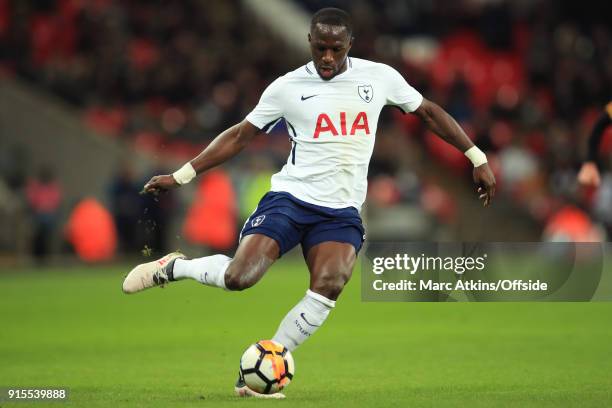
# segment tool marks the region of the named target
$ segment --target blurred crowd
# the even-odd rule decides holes
[[[13,254],[20,260],[30,260],[39,264],[45,263],[58,254],[77,254],[82,260],[95,262],[113,259],[117,253],[134,256],[140,254],[143,250],[157,254],[169,247],[168,234],[176,204],[175,196],[172,192],[159,196],[139,195],[143,181],[137,174],[130,163],[119,163],[116,171],[109,183],[103,200],[85,196],[81,196],[71,200],[65,199],[65,187],[60,179],[54,166],[48,163],[31,168],[32,159],[21,145],[8,146],[0,143],[0,254]],[[156,172],[166,172],[166,169],[155,169]]]
[[[185,1],[177,2],[46,0],[10,2],[2,0],[0,4],[0,20],[6,21],[0,31],[0,58],[6,68],[62,96],[66,101],[84,109],[83,117],[86,123],[103,134],[130,139],[140,148],[155,150],[161,147],[187,156],[229,125],[240,121],[256,103],[262,90],[280,72],[297,63],[290,49],[273,40],[265,28],[249,15],[238,0],[218,1]]]
[[[57,179],[53,168],[47,164],[28,172],[29,158],[25,150],[18,146],[3,146],[0,150],[0,221],[3,225],[0,229],[0,250],[6,250],[21,255],[29,252],[35,260],[43,260],[52,252],[53,246],[52,238],[58,225],[62,207],[63,193],[61,185]]]
[[[375,0],[344,1],[302,0],[296,2],[310,12],[325,6],[340,6],[354,18],[355,41],[350,55],[388,63],[398,69],[412,85],[451,113],[480,147],[486,151],[498,179],[500,195],[544,227],[562,209],[589,210],[609,228],[612,224],[612,177],[608,172],[599,191],[582,191],[574,180],[590,127],[612,94],[612,36],[604,2],[507,1]],[[252,16],[239,0],[160,2],[102,0],[46,0],[9,2],[0,0],[0,65],[5,75],[17,75],[58,95],[81,110],[84,123],[101,133],[133,143],[138,149],[186,158],[196,153],[219,132],[242,119],[256,103],[264,87],[276,77],[307,61]],[[414,204],[445,224],[457,219],[455,199],[435,183],[416,176],[415,170],[434,158],[434,165],[451,169],[448,176],[468,179],[469,167],[464,157],[432,135],[413,117],[389,110],[382,116],[378,143],[370,169],[370,203],[374,208]],[[246,157],[237,165],[266,173],[284,163],[288,147],[284,130],[278,129],[271,137],[260,140],[250,149],[267,157],[264,165]],[[612,140],[605,138],[601,154],[604,167],[612,156]],[[397,145],[407,149],[398,153]]]

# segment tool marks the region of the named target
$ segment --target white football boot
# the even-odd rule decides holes
[[[241,374],[239,372],[239,377],[235,386],[234,390],[237,396],[247,398],[245,397],[250,397],[266,399],[283,399],[287,397],[284,394],[279,392],[271,394],[262,394],[254,391],[249,388],[246,384]]]
[[[179,252],[173,252],[157,260],[139,265],[132,269],[129,274],[125,277],[122,288],[124,293],[129,294],[139,292],[152,287],[158,286],[162,287],[169,282],[174,280],[172,274],[174,263],[177,259],[186,259],[185,255]]]

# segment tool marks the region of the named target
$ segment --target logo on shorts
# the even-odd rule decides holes
[[[368,103],[372,100],[373,96],[373,89],[372,85],[359,85],[358,88],[358,93],[361,98],[366,102]]]
[[[252,227],[256,227],[262,224],[265,219],[265,215],[261,215],[253,219],[251,223]]]

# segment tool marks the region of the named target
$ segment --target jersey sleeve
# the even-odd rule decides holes
[[[612,101],[606,107],[604,111],[600,116],[595,123],[592,130],[588,140],[587,161],[597,162],[598,157],[598,153],[603,137],[604,133],[606,129],[612,122]]]
[[[258,103],[254,109],[246,116],[246,120],[264,132],[269,133],[274,127],[283,117],[284,113],[282,99],[282,77],[278,78],[268,86],[262,94]]]
[[[384,77],[386,81],[386,88],[387,92],[386,99],[387,105],[397,106],[405,112],[414,112],[421,104],[423,100],[423,96],[415,89],[407,83],[407,82],[399,72],[390,66],[383,65],[385,70]]]

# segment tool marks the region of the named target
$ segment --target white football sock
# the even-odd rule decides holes
[[[225,272],[232,258],[220,254],[216,255],[194,259],[177,259],[174,264],[173,273],[174,280],[179,280],[188,278],[196,280],[205,285],[226,289],[225,280]]]
[[[307,290],[306,295],[286,316],[282,321],[273,339],[287,347],[291,352],[308,338],[321,326],[328,316],[331,310],[335,306],[335,302],[317,293]]]

